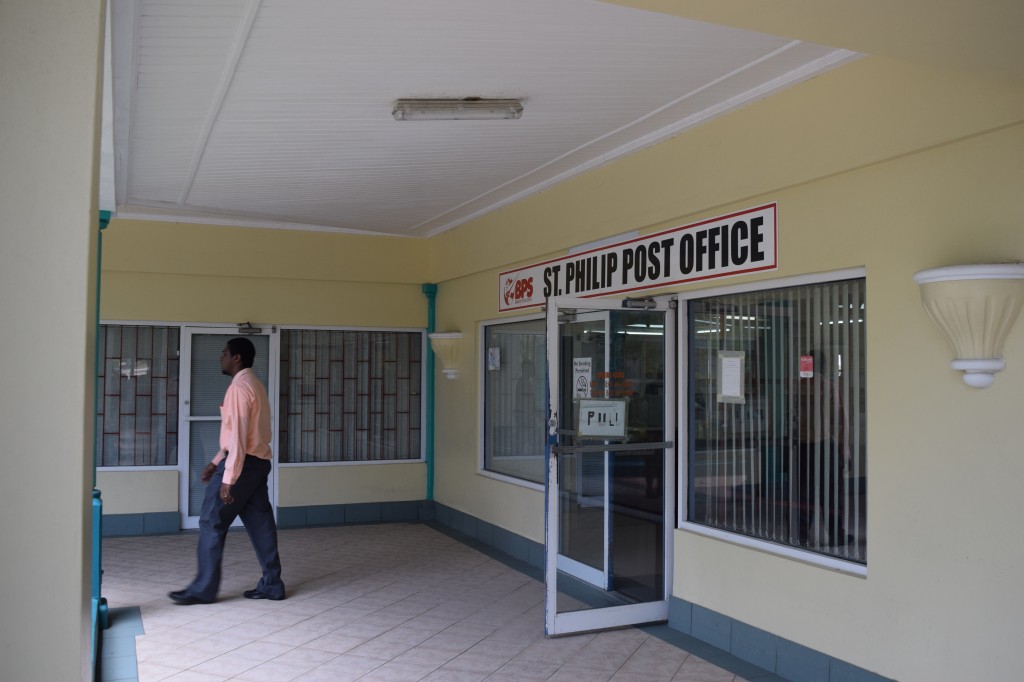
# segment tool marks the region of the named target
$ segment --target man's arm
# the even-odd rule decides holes
[[[207,483],[211,480],[213,475],[216,471],[218,464],[216,461],[212,461],[207,463],[202,472],[200,476],[200,480],[205,483]]]

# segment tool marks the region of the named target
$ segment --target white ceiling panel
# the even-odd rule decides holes
[[[168,0],[114,0],[113,32],[118,215],[274,227],[430,236],[857,57],[855,53],[588,0],[266,0],[195,2]],[[396,98],[474,97],[522,98],[523,118],[509,121],[395,121],[390,113]]]

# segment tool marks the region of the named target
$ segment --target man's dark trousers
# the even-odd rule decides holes
[[[222,559],[227,532],[236,517],[240,517],[248,534],[263,572],[256,589],[272,597],[283,597],[285,593],[277,544],[277,530],[269,498],[267,482],[271,467],[270,461],[247,455],[240,476],[230,490],[234,501],[230,504],[224,504],[219,495],[224,473],[224,460],[219,464],[215,473],[207,484],[199,523],[200,533],[197,549],[198,574],[186,590],[189,594],[205,601],[215,601],[221,579]]]

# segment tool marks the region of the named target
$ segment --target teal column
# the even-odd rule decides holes
[[[428,342],[426,361],[426,425],[425,443],[426,481],[425,500],[433,500],[434,490],[434,474],[435,394],[435,356],[432,348]],[[427,299],[428,304],[427,335],[436,332],[436,303],[437,285],[432,283],[422,284],[422,291]]]
[[[100,312],[101,278],[103,246],[103,231],[108,227],[111,216],[111,211],[99,211],[99,228],[97,238],[97,255],[95,301],[95,337],[96,341],[94,355],[94,400],[99,401],[104,397],[99,394],[98,374],[103,350],[98,345],[101,317]],[[96,469],[99,465],[99,451],[95,444],[96,440],[94,436],[94,445],[93,488],[96,484]]]
[[[98,655],[99,631],[109,626],[107,601],[101,595],[102,569],[102,518],[103,514],[101,494],[96,487],[96,469],[99,463],[99,452],[95,445],[97,439],[94,431],[92,514],[92,633],[92,659],[94,670]],[[111,211],[99,211],[97,247],[95,318],[94,389],[94,405],[104,398],[99,393],[98,374],[103,350],[99,347],[100,313],[100,291],[102,260],[103,232],[108,225],[111,217]],[[94,419],[95,429],[100,426]]]

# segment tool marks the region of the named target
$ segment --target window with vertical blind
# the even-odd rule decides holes
[[[545,320],[533,319],[484,326],[484,470],[543,484],[545,473],[544,446],[546,413]]]
[[[689,471],[688,520],[713,528],[866,565],[866,481],[865,286],[863,278],[692,300],[688,302],[689,402]]]
[[[423,336],[420,332],[347,330],[281,330],[280,343],[279,460],[284,463],[353,462],[421,459],[422,359]]]
[[[179,327],[136,325],[101,325],[97,339],[98,349],[95,447],[97,467],[128,466],[173,466],[177,464],[178,408],[178,358],[180,331]]]

